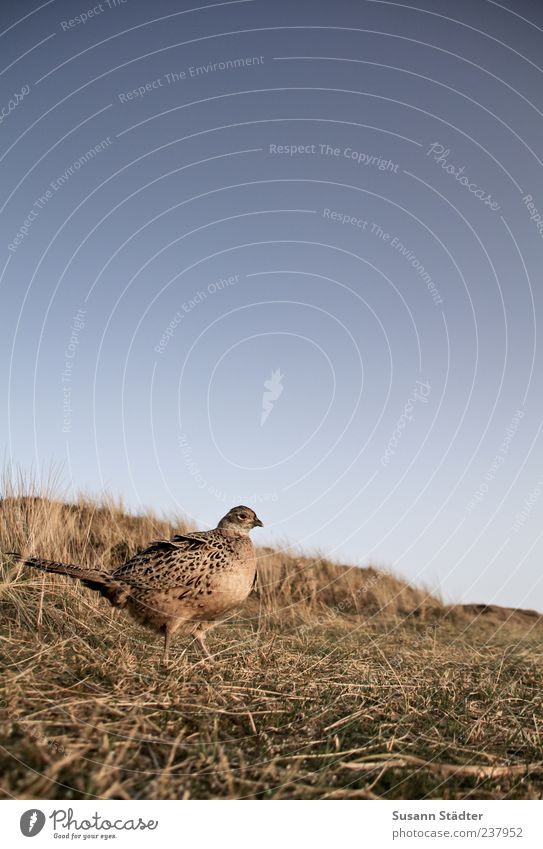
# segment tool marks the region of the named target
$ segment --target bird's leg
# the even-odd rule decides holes
[[[164,647],[162,659],[162,664],[167,665],[169,661],[169,650],[171,642],[172,632],[171,628],[166,624],[164,632],[165,634]]]
[[[163,654],[162,659],[162,664],[167,665],[169,660],[169,651],[172,637],[184,621],[180,619],[169,619],[163,627],[165,637]]]
[[[208,629],[204,626],[199,626],[194,633],[195,637],[199,644],[203,652],[206,657],[211,659],[212,657],[210,652],[205,641],[205,631]]]

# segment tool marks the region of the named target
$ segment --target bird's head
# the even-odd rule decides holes
[[[251,529],[258,527],[263,527],[263,523],[252,509],[242,505],[233,508],[221,519],[218,525],[218,529],[226,529],[240,533],[248,534]]]

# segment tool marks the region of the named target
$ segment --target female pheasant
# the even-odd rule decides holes
[[[148,547],[112,572],[32,557],[23,559],[25,564],[49,572],[63,574],[75,579],[107,598],[113,606],[126,609],[136,621],[165,636],[163,662],[167,663],[172,635],[183,625],[188,625],[206,655],[210,656],[204,637],[205,632],[225,613],[242,604],[256,584],[256,553],[249,535],[250,529],[264,526],[253,510],[243,505],[231,509],[213,530],[177,535],[170,540],[153,541]]]

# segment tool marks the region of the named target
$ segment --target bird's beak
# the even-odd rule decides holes
[[[263,523],[262,522],[259,518],[255,517],[253,527],[263,527]]]

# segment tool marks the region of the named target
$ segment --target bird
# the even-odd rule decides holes
[[[168,665],[172,636],[182,626],[187,626],[198,642],[204,654],[211,659],[204,633],[217,622],[222,615],[240,606],[256,586],[257,578],[256,552],[249,534],[252,529],[264,525],[251,508],[240,505],[229,510],[214,529],[175,535],[170,539],[155,540],[145,549],[111,572],[100,567],[91,568],[12,553],[28,566],[47,572],[61,574],[80,581],[83,585],[100,593],[115,607],[124,608],[139,623],[164,636],[163,664]]]

